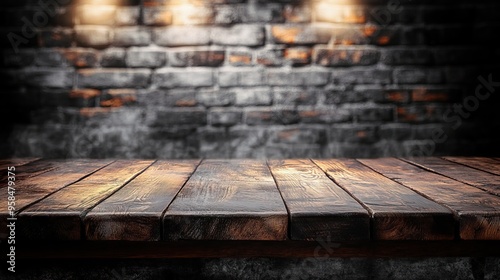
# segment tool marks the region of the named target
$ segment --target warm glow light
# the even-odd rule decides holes
[[[315,20],[321,22],[344,23],[366,23],[366,17],[364,9],[360,6],[342,5],[335,4],[335,2],[327,1],[321,1],[314,4],[314,12],[316,17]]]

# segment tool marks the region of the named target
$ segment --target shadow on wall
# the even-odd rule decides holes
[[[1,156],[38,156],[52,158],[88,157],[93,158],[200,158],[378,157],[383,156],[467,155],[500,156],[499,131],[500,48],[493,43],[500,21],[497,15],[500,5],[497,1],[439,1],[427,2],[395,0],[339,0],[281,1],[233,0],[202,1],[198,0],[114,0],[102,1],[80,0],[48,0],[45,5],[29,0],[9,0],[0,2],[1,40],[0,75],[2,82],[1,116],[4,123],[0,138]]]

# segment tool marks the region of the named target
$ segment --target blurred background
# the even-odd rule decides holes
[[[2,82],[0,98],[2,129],[0,135],[0,156],[63,158],[250,158],[411,156],[456,155],[500,156],[500,99],[500,48],[498,44],[500,2],[492,0],[301,0],[141,0],[3,0],[0,4],[1,37],[0,78]]]

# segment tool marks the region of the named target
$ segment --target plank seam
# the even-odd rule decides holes
[[[365,164],[357,159],[355,160],[377,173],[386,178],[406,188],[411,190],[421,196],[436,203],[449,210],[450,210],[453,215],[455,221],[454,226],[454,239],[457,240],[461,240],[460,237],[459,227],[460,225],[460,220],[459,211],[454,210],[448,206],[437,201],[431,197],[414,189],[414,188],[407,186],[404,184],[395,180],[376,170],[370,166]],[[406,162],[399,158],[396,158],[394,159]]]
[[[334,184],[343,190],[350,196],[355,200],[369,213],[370,217],[369,221],[370,225],[370,233],[369,231],[370,236],[370,240],[373,240],[374,234],[374,214],[369,207],[356,197],[350,192],[342,186],[331,176],[323,169],[318,165],[314,159],[309,159],[312,163],[318,167]]]
[[[200,159],[194,169],[188,177],[184,182],[170,202],[167,206],[162,212],[160,216],[160,240],[163,241],[164,239],[165,228],[164,227],[164,216],[165,216],[168,209],[175,200],[181,191],[192,177],[195,173],[204,160],[205,159]]]
[[[84,221],[84,219],[90,211],[98,205],[105,200],[110,197],[121,189],[136,178],[137,177],[144,172],[155,163],[158,161],[154,160],[153,162],[143,169],[132,176],[130,179],[126,181],[119,187],[111,193],[100,200],[91,207],[82,211],[83,212],[79,215],[80,217],[80,231],[81,229],[80,235],[82,240],[86,240],[86,231]]]
[[[436,171],[431,168],[409,160],[402,158],[396,158],[398,159],[405,162],[430,172],[450,179],[457,182],[462,183],[480,190],[492,195],[496,196],[500,196],[496,193],[485,188],[478,186],[473,185],[455,178],[453,178],[444,174],[442,174]]]
[[[458,162],[448,159],[444,157],[440,157],[441,159],[451,163],[456,164],[469,168],[483,172],[496,176],[500,176],[500,175],[494,173],[486,170],[480,169],[480,168],[465,164],[465,163]]]
[[[282,194],[277,181],[273,172],[272,171],[271,167],[269,165],[269,160],[266,160],[266,166],[267,166],[275,184],[275,186],[279,193],[283,203],[287,211],[288,220],[287,229],[287,236],[289,240],[292,240],[291,231],[291,224],[292,226],[291,217],[291,213],[289,208]]]
[[[30,207],[35,204],[64,189],[76,183],[77,183],[86,178],[106,167],[110,165],[116,161],[117,160],[114,160],[109,163],[102,166],[92,171],[78,179],[72,182],[67,184],[60,188],[48,194],[41,198],[26,205],[17,211],[16,212],[16,216],[22,212],[24,210],[29,207]]]

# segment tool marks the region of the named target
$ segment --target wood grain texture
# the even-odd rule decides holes
[[[17,181],[24,181],[42,174],[56,169],[62,167],[66,161],[64,160],[38,160],[24,164],[17,167],[14,173]],[[3,172],[0,175],[0,188],[5,188],[7,180],[7,172]]]
[[[16,203],[15,207],[16,213],[21,211],[26,207],[67,186],[74,183],[84,177],[111,163],[111,160],[59,160],[56,167],[51,171],[44,173],[38,176],[23,180],[16,179],[15,193]],[[0,238],[4,238],[7,234],[6,219],[10,214],[7,203],[0,203]],[[7,201],[7,191],[5,188],[0,194],[0,201]],[[49,161],[55,164],[56,161]]]
[[[414,158],[408,161],[432,171],[481,189],[496,195],[500,195],[500,177],[492,174],[442,159],[433,157],[425,157],[423,158]]]
[[[199,164],[199,160],[186,160],[184,161],[159,161],[155,163],[132,181],[91,210],[84,218],[85,231],[87,240],[118,240],[141,241],[156,241],[161,239],[161,218],[163,213],[178,192]]]
[[[192,239],[207,240],[284,240],[287,236],[288,219],[286,209],[265,161],[255,160],[204,160],[168,208],[164,217],[164,240]]]
[[[11,166],[15,166],[15,167],[23,165],[40,159],[38,158],[11,158],[9,159],[0,159],[0,170],[4,170]]]
[[[368,209],[372,216],[372,238],[378,240],[446,240],[453,239],[454,220],[451,211],[440,205],[423,197],[415,192],[377,173],[355,160],[346,159],[344,160],[313,160],[316,164],[328,174],[330,178],[352,195]]]
[[[435,173],[430,172],[419,167],[397,159],[390,158],[386,159],[369,159],[360,161],[388,177],[452,209],[456,215],[459,223],[459,238],[467,240],[496,240],[500,239],[500,198],[477,188],[468,185]]]
[[[496,160],[491,158],[477,157],[444,157],[446,160],[458,163],[477,169],[494,174],[500,176],[500,162]]]
[[[94,173],[88,177],[54,193],[46,198],[27,208],[19,214],[19,220],[23,219],[24,223],[19,223],[18,234],[20,238],[30,239],[65,240],[79,240],[82,236],[81,219],[85,214],[89,210],[106,198],[151,165],[154,161],[124,160],[118,160]]]
[[[291,240],[315,240],[319,238],[346,241],[370,239],[370,228],[369,213],[354,199],[346,192],[327,177],[324,172],[309,160],[295,160],[272,160],[268,162],[269,166],[288,209],[290,217],[289,231]]]

